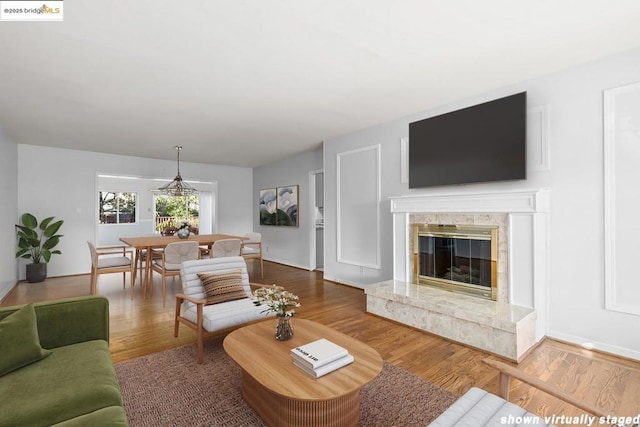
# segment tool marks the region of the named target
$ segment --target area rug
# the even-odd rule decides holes
[[[196,363],[196,348],[194,344],[138,358],[115,365],[126,411],[131,427],[146,426],[225,426],[230,427],[261,426],[265,425],[259,417],[244,401],[241,396],[240,369],[226,354],[222,347],[222,337],[205,342],[205,362],[200,365]],[[381,374],[361,390],[361,407],[360,426],[426,426],[456,400],[454,395],[403,370],[385,362]]]

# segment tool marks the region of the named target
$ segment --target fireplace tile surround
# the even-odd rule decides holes
[[[397,197],[391,198],[391,210],[393,215],[394,279],[368,286],[365,290],[367,298],[367,311],[513,360],[518,361],[544,336],[546,329],[546,235],[549,200],[548,189],[515,192],[443,194]],[[499,251],[498,260],[498,293],[496,301],[461,294],[412,283],[413,227],[414,223],[498,226]]]

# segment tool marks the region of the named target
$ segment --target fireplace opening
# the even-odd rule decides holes
[[[467,226],[419,224],[414,226],[414,278],[417,284],[422,284],[434,286],[456,292],[460,292],[495,300],[497,295],[497,227],[487,226]]]

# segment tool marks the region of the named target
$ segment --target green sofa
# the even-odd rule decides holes
[[[108,300],[100,296],[88,296],[33,304],[33,308],[26,306],[0,308],[0,353],[5,352],[0,358],[6,364],[7,354],[31,345],[24,342],[25,331],[13,332],[19,329],[15,324],[31,317],[31,322],[38,325],[32,328],[36,347],[39,336],[42,355],[22,366],[0,376],[0,426],[128,426],[127,419],[115,371],[109,350],[109,313]],[[20,310],[21,314],[8,318]]]

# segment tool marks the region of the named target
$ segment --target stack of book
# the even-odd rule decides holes
[[[346,349],[328,340],[323,338],[316,341],[291,349],[292,356],[294,365],[316,378],[320,377],[353,362],[354,358]]]

